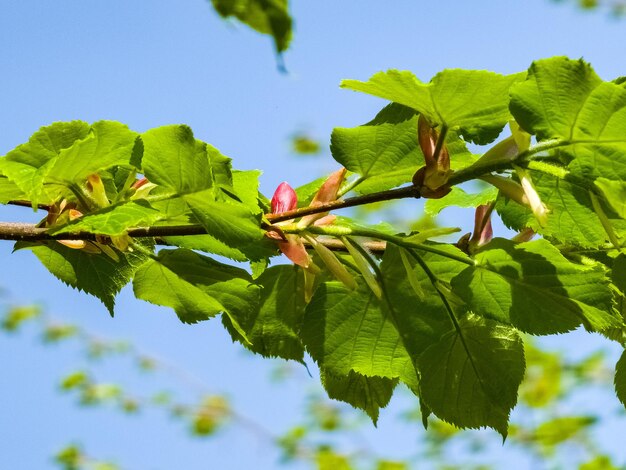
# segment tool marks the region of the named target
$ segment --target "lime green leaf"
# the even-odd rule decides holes
[[[527,80],[511,88],[511,112],[524,130],[536,135],[539,140],[560,139],[556,154],[574,174],[585,177],[603,176],[612,180],[626,180],[626,160],[621,157],[626,149],[626,89],[620,85],[602,81],[588,64],[581,60],[576,61],[561,57],[536,61],[530,67]]]
[[[353,128],[334,128],[331,138],[331,150],[334,159],[351,171],[360,175],[359,192],[365,193],[385,190],[409,182],[418,168],[424,165],[424,158],[417,142],[417,115],[414,110],[398,104],[392,103],[386,107],[369,123]],[[454,133],[449,133],[446,143],[452,162],[452,169],[458,169],[468,165],[473,161],[473,157],[467,150],[464,144]]]
[[[540,141],[556,137],[570,138],[579,114],[595,88],[603,82],[588,64],[582,60],[570,60],[564,57],[555,57],[534,62],[529,69],[526,81],[514,85],[511,89],[511,111],[517,121],[525,131],[535,134]]]
[[[220,263],[212,259],[184,249],[176,250],[161,250],[157,257],[150,260],[138,269],[134,277],[133,286],[136,297],[154,304],[173,308],[183,323],[193,323],[208,319],[220,313],[225,313],[238,333],[247,341],[245,333],[239,325],[239,319],[245,319],[254,314],[258,308],[259,296],[259,288],[252,284],[250,275],[244,270]]]
[[[119,262],[114,261],[103,253],[97,254],[88,253],[84,251],[70,248],[56,242],[50,242],[43,244],[32,244],[20,243],[16,244],[16,248],[29,248],[51,273],[66,284],[99,298],[113,316],[115,295],[129,282],[138,266],[145,262],[146,256],[138,252],[117,253],[119,258]]]
[[[509,89],[513,83],[523,79],[524,74],[516,74],[505,76],[491,72],[453,69],[440,72],[427,84],[420,81],[410,72],[406,71],[391,70],[373,75],[367,83],[349,79],[342,81],[342,87],[371,94],[411,108],[422,114],[434,125],[444,125],[453,130],[458,129],[459,134],[468,140],[478,144],[486,144],[494,140],[508,121],[510,116],[508,109],[509,99]]]
[[[517,401],[517,391],[524,375],[525,364],[522,341],[514,330],[482,318],[471,316],[459,321],[459,330],[447,333],[437,342],[424,351],[419,358],[419,367],[421,374],[420,397],[439,418],[461,427],[472,428],[490,426],[506,438],[509,413]]]
[[[232,173],[232,188],[234,193],[240,201],[246,205],[254,214],[260,214],[263,212],[259,203],[259,178],[262,172],[257,170],[243,171],[234,170]]]
[[[398,462],[392,461],[382,460],[377,462],[376,470],[407,470],[409,468],[405,462]]]
[[[475,254],[475,265],[467,268],[451,281],[453,292],[467,304],[467,308],[477,314],[506,323],[533,334],[549,334],[570,331],[582,323],[587,329],[599,331],[620,326],[622,322],[612,313],[612,297],[608,279],[602,269],[596,266],[584,266],[573,263],[564,258],[556,248],[544,239],[520,244],[503,239],[494,239]]]
[[[290,265],[281,265],[272,267],[264,271],[255,282],[261,288],[260,295],[260,308],[251,312],[246,318],[238,317],[239,323],[249,341],[245,346],[254,352],[266,357],[279,357],[303,362],[304,348],[298,334],[302,321],[305,307],[303,290],[304,286],[302,270],[296,266]],[[237,333],[233,332],[227,319],[223,318],[227,327],[235,339],[241,340]]]
[[[213,180],[207,152],[207,145],[195,139],[190,128],[184,125],[170,125],[149,130],[141,136],[144,147],[142,162],[143,172],[150,182],[160,185],[175,191],[181,195],[195,192],[210,188]]]
[[[207,231],[210,235],[233,250],[242,254],[250,260],[255,261],[269,256],[275,252],[275,246],[265,235],[265,231],[261,229],[261,215],[253,208],[233,200],[218,202],[212,200],[210,190],[188,195],[183,198],[199,222]]]
[[[28,143],[22,144],[7,154],[5,158],[0,160],[0,173],[6,176],[23,191],[35,206],[43,190],[43,182],[47,173],[60,153],[88,136],[90,127],[87,123],[80,121],[60,122],[42,128],[31,136]],[[52,202],[50,199],[44,202]]]
[[[496,199],[498,192],[497,188],[493,187],[490,187],[478,193],[473,194],[469,194],[457,186],[453,186],[449,194],[442,198],[438,199],[427,199],[425,205],[425,212],[432,216],[436,215],[447,207],[454,206],[467,208],[468,207],[476,207],[480,205],[490,203]]]
[[[288,10],[288,0],[211,0],[215,9],[221,16],[226,18],[233,16],[253,29],[263,34],[271,35],[274,39],[276,51],[280,53],[284,51],[288,48],[292,34],[292,20]]]
[[[33,305],[34,306],[28,306],[12,307],[8,309],[1,319],[0,326],[4,331],[11,332],[17,331],[25,322],[40,317],[41,313],[41,308]]]
[[[129,227],[148,226],[165,216],[155,209],[145,200],[137,200],[118,205],[110,206],[93,213],[87,214],[71,222],[58,227],[53,226],[48,230],[52,234],[86,231],[103,235],[115,236],[124,234]]]
[[[93,124],[87,136],[70,147],[60,152],[46,178],[46,182],[52,182],[66,184],[75,182],[82,183],[90,175],[115,166],[124,165],[130,165],[132,154],[138,134],[128,129],[126,125],[111,121],[101,121]]]
[[[26,195],[14,182],[3,176],[0,176],[0,203],[5,204],[10,201],[15,200],[24,200],[26,197]]]
[[[333,158],[349,170],[359,175],[364,180],[374,179],[370,184],[369,191],[378,191],[391,188],[410,181],[412,176],[423,163],[423,156],[417,144],[417,117],[415,111],[404,106],[393,103],[381,111],[377,117],[370,123],[354,128],[334,128],[331,138],[331,150]]]
[[[317,470],[351,470],[353,469],[348,458],[333,451],[332,449],[321,447],[315,456]]]
[[[573,438],[578,434],[596,422],[597,418],[590,416],[567,416],[560,417],[541,423],[535,431],[535,438],[541,446],[549,447],[553,447]]]
[[[612,461],[610,456],[604,455],[599,455],[592,458],[592,459],[582,464],[578,468],[578,470],[620,470],[620,467],[616,466]]]
[[[206,143],[206,151],[209,162],[212,184],[213,186],[230,189],[233,185],[233,174],[231,170],[231,159],[221,154],[218,149]],[[250,173],[248,176],[252,177],[252,174],[256,172],[254,171],[244,173]]]
[[[322,383],[330,398],[343,401],[366,412],[376,426],[380,408],[384,408],[389,402],[396,384],[397,380],[381,377],[369,377],[350,371],[347,376],[334,374],[328,371],[322,370]]]

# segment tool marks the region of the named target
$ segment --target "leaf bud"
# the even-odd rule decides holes
[[[271,209],[273,214],[278,214],[296,209],[297,207],[297,196],[293,188],[286,182],[282,182],[277,188],[271,200]]]
[[[476,207],[474,229],[472,236],[469,242],[470,247],[477,248],[488,243],[493,237],[493,230],[491,222],[491,213],[493,209],[493,204],[485,204]]]

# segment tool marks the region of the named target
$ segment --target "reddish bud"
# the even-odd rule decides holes
[[[131,187],[135,189],[139,189],[140,188],[149,182],[147,178],[145,177],[144,177],[136,181],[135,182]]]
[[[75,209],[70,209],[69,212],[69,220],[72,221],[82,217],[83,213]]]
[[[475,217],[474,231],[470,240],[470,246],[479,247],[489,242],[493,237],[493,231],[491,221],[491,213],[493,209],[493,204],[484,204],[486,205],[481,205],[476,208]]]
[[[282,241],[278,243],[279,248],[284,255],[296,264],[304,268],[308,268],[311,263],[311,259],[306,250],[302,241],[299,236],[291,234],[286,234],[287,241]]]
[[[282,182],[277,188],[271,200],[271,209],[273,214],[279,214],[293,210],[297,208],[297,196],[294,190],[287,182]]]
[[[330,175],[322,185],[316,194],[310,206],[316,206],[337,200],[337,194],[344,180],[347,171],[346,168],[342,168],[334,172]]]
[[[322,185],[316,194],[309,207],[316,207],[336,200],[338,192],[344,181],[347,172],[346,168],[341,168],[330,175]],[[324,218],[328,215],[328,211],[323,213],[313,214],[303,217],[298,224],[301,227],[306,227],[319,220]]]
[[[441,145],[438,154],[436,154],[437,144],[440,137],[438,133],[430,124],[424,116],[420,115],[418,121],[418,127],[417,132],[419,145],[424,157],[425,166],[419,169],[417,173],[413,176],[413,184],[420,188],[422,197],[431,198],[440,198],[446,195],[450,190],[446,185],[451,173],[450,166],[450,158],[445,144]]]

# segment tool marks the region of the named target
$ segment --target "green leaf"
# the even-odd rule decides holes
[[[5,158],[0,160],[0,173],[8,177],[33,203],[35,207],[43,191],[43,182],[48,170],[62,151],[70,147],[88,136],[90,127],[87,123],[80,121],[54,123],[49,126],[43,127],[31,136],[28,143],[22,144],[7,154]],[[53,202],[49,199],[43,202]]]
[[[499,198],[495,208],[508,227],[518,230],[529,227],[540,234],[565,244],[571,244],[591,248],[596,248],[606,243],[608,237],[600,219],[593,207],[588,188],[581,184],[580,180],[569,176],[563,179],[539,172],[531,171],[534,186],[544,203],[548,208],[547,222],[544,227],[540,225],[528,207],[520,205],[503,197]],[[622,233],[626,231],[626,223],[614,214],[607,214],[612,226],[617,233]]]
[[[99,298],[113,316],[115,297],[118,292],[129,282],[136,270],[146,259],[145,255],[136,251],[123,253],[117,252],[119,259],[118,263],[102,253],[98,254],[88,253],[82,250],[73,249],[56,242],[48,242],[44,244],[34,244],[20,243],[16,244],[16,249],[23,248],[29,248],[51,273],[66,284]]]
[[[580,433],[596,422],[598,418],[591,416],[565,416],[555,418],[540,424],[535,431],[535,438],[540,445],[550,448],[558,445],[564,442],[574,438]]]
[[[366,412],[376,426],[380,408],[384,408],[389,402],[393,393],[397,380],[381,377],[369,377],[350,371],[347,376],[334,374],[328,371],[322,370],[322,383],[330,398],[343,401]]]
[[[100,121],[93,124],[88,135],[70,147],[60,152],[53,165],[46,176],[46,183],[52,182],[66,185],[73,182],[82,183],[90,175],[115,166],[124,165],[130,165],[132,154],[138,134],[128,129],[126,125],[111,121]]]
[[[331,151],[334,159],[349,170],[359,175],[364,181],[361,185],[369,183],[368,191],[378,191],[388,189],[410,181],[412,176],[423,163],[423,156],[417,144],[417,116],[414,110],[398,104],[392,103],[381,111],[377,117],[370,123],[354,128],[335,128],[332,133],[331,140]]]
[[[417,142],[417,115],[414,110],[398,104],[393,103],[383,108],[371,122],[354,128],[334,128],[331,138],[331,150],[334,159],[351,171],[360,175],[359,192],[364,193],[386,190],[411,181],[412,176],[424,163],[424,158]],[[458,136],[452,132],[447,136],[446,143],[452,162],[452,169],[459,169],[472,163],[474,159]]]
[[[495,200],[499,191],[494,187],[490,187],[478,193],[469,194],[457,186],[453,186],[450,193],[444,197],[439,199],[427,199],[425,203],[425,212],[433,217],[447,207],[454,206],[466,208],[471,207],[476,207],[480,205],[487,204]]]
[[[302,270],[296,266],[290,265],[281,265],[271,267],[263,272],[255,282],[261,288],[259,308],[250,312],[247,317],[239,317],[238,322],[249,341],[245,346],[254,352],[266,357],[279,357],[303,362],[304,348],[298,334],[300,330],[305,308],[304,295],[304,282]],[[242,341],[238,334],[230,328],[230,323],[227,319],[223,318],[227,327],[235,339]]]
[[[567,138],[572,137],[572,131],[576,124],[579,114],[595,88],[603,82],[593,70],[589,64],[582,60],[571,60],[564,57],[555,57],[533,62],[528,71],[527,79],[511,87],[511,111],[517,121],[525,131],[535,134],[539,140],[546,140],[557,136]]]
[[[280,53],[284,51],[288,48],[292,34],[292,20],[289,13],[287,0],[212,0],[213,8],[223,17],[228,17],[233,16],[253,29],[263,34],[271,35],[274,39],[276,51]]]
[[[210,190],[184,196],[183,198],[199,222],[207,231],[210,235],[235,252],[240,254],[252,261],[258,261],[275,253],[275,246],[265,235],[265,231],[261,229],[261,215],[258,211],[244,204],[231,199],[223,202],[212,201]]]
[[[561,139],[553,153],[576,175],[586,177],[603,176],[611,180],[626,180],[626,160],[621,157],[626,149],[626,89],[618,84],[602,81],[584,60],[569,60],[563,56],[534,62],[530,67],[527,80],[511,88],[511,112],[524,130],[536,135],[539,141],[551,139]]]
[[[452,330],[421,354],[418,361],[421,374],[420,389],[420,397],[439,418],[461,427],[472,428],[490,426],[506,437],[510,410],[514,407],[517,401],[517,391],[524,375],[525,364],[522,341],[514,330],[492,321],[474,316],[470,316],[459,321],[459,330]]]
[[[428,346],[438,341],[442,335],[452,328],[448,312],[431,280],[420,265],[418,265],[408,251],[388,243],[381,266],[382,285],[386,300],[382,311],[393,318],[401,335],[404,346],[413,358],[417,358]],[[468,266],[464,263],[439,255],[424,252],[421,258],[441,283],[448,283],[451,278]],[[455,247],[437,243],[437,248],[457,255],[463,253]],[[412,270],[411,275],[407,275],[407,267]],[[408,263],[402,261],[403,254]],[[417,294],[416,289],[424,294]]]
[[[170,189],[181,195],[201,191],[212,187],[212,174],[207,153],[207,145],[195,139],[190,128],[184,125],[170,125],[149,130],[141,135],[144,147],[142,162],[143,172],[150,182]]]
[[[454,69],[441,71],[427,84],[420,81],[410,72],[406,71],[391,70],[373,75],[367,83],[354,80],[343,80],[341,87],[374,95],[411,108],[422,114],[434,125],[444,125],[453,130],[457,130],[465,139],[478,144],[486,144],[494,140],[508,121],[510,116],[508,109],[509,99],[509,89],[514,82],[524,79],[523,73],[504,76],[491,72]]]
[[[622,353],[622,354],[616,365],[614,383],[617,396],[621,403],[626,406],[626,351]]]
[[[519,244],[503,239],[494,239],[475,254],[475,266],[468,267],[451,280],[452,291],[466,303],[467,309],[477,314],[514,326],[523,331],[533,334],[549,334],[569,331],[582,324],[591,331],[600,331],[622,325],[612,310],[612,297],[608,279],[601,267],[576,264],[565,259],[556,248],[544,239]]]
[[[145,200],[137,200],[118,205],[110,206],[93,213],[87,214],[71,222],[58,227],[53,226],[48,230],[50,234],[69,233],[83,231],[112,236],[124,234],[129,227],[149,226],[158,220],[165,217],[162,213],[155,209]]]
[[[26,198],[26,194],[13,182],[6,177],[0,175],[0,203],[5,204],[10,201],[15,200],[22,200]]]
[[[301,337],[311,357],[326,371],[335,375],[346,376],[352,371],[367,376],[387,377],[391,379],[399,378],[415,388],[417,384],[417,374],[411,359],[403,344],[396,326],[388,315],[384,315],[374,294],[364,285],[353,291],[338,282],[326,282],[318,287],[311,301],[307,307],[301,331]]]
[[[626,219],[626,182],[620,181],[614,181],[600,177],[595,180],[595,184],[603,193],[605,199],[619,216]]]
[[[247,318],[255,313],[259,305],[259,288],[253,284],[250,275],[244,270],[223,264],[209,258],[185,249],[161,250],[157,256],[147,262],[138,269],[134,277],[133,286],[136,297],[154,304],[173,308],[182,322],[193,323],[208,319],[220,313],[225,313],[238,333],[247,341],[245,333],[239,325],[239,319]]]

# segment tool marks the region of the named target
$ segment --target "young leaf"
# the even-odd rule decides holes
[[[504,76],[492,72],[454,69],[441,71],[427,84],[420,81],[410,72],[406,71],[391,70],[373,75],[367,83],[354,80],[342,80],[342,87],[374,95],[411,108],[422,114],[434,125],[443,125],[451,129],[458,129],[460,134],[467,140],[479,144],[487,144],[496,138],[510,117],[508,109],[509,99],[509,89],[514,83],[523,79],[526,74],[522,73]]]
[[[128,129],[126,125],[111,121],[99,121],[92,125],[88,136],[65,150],[61,151],[46,177],[46,182],[64,184],[83,183],[89,175],[120,165],[130,165],[133,151],[138,134]]]
[[[459,321],[459,330],[452,330],[421,354],[418,361],[421,374],[420,389],[420,397],[438,417],[459,427],[469,428],[492,427],[506,438],[510,411],[516,405],[518,388],[523,378],[525,366],[523,344],[515,330],[486,319],[470,316]]]
[[[6,177],[0,175],[0,203],[5,204],[9,201],[16,200],[25,199],[26,195],[17,185]]]
[[[200,224],[206,229],[208,234],[227,246],[241,253],[250,260],[257,261],[275,253],[275,246],[265,235],[265,231],[261,229],[261,216],[257,209],[251,208],[244,204],[234,200],[219,202],[212,200],[210,190],[184,196],[183,198]]]
[[[42,128],[31,136],[28,143],[22,144],[7,154],[5,158],[0,159],[0,173],[8,177],[33,203],[35,208],[43,190],[43,182],[47,172],[61,151],[70,147],[88,136],[90,127],[87,123],[80,121],[72,121],[70,122],[59,122]],[[50,199],[42,202],[52,202]]]
[[[393,102],[386,107],[369,123],[353,128],[334,128],[331,138],[331,151],[334,159],[351,171],[359,175],[361,180],[358,186],[358,191],[364,193],[386,190],[411,181],[412,176],[423,163],[424,159],[417,142],[417,115],[414,110]],[[471,163],[474,158],[456,134],[451,132],[446,139],[446,145],[452,160],[452,168],[458,169]]]
[[[208,157],[206,144],[195,139],[190,128],[184,125],[170,125],[149,130],[141,135],[144,148],[142,162],[143,172],[149,181],[172,190],[181,195],[197,192],[212,187],[212,175]]]
[[[538,140],[558,139],[558,157],[574,174],[585,178],[602,176],[614,180],[626,180],[626,161],[620,157],[626,150],[626,89],[619,85],[601,80],[584,60],[569,60],[563,56],[534,62],[530,67],[527,80],[511,88],[511,112],[524,130],[537,136]]]
[[[148,226],[166,216],[154,208],[146,200],[137,200],[118,205],[110,206],[96,212],[87,214],[68,223],[57,227],[55,226],[50,227],[49,233],[54,234],[84,231],[105,235],[114,236],[124,234],[129,227]]]

